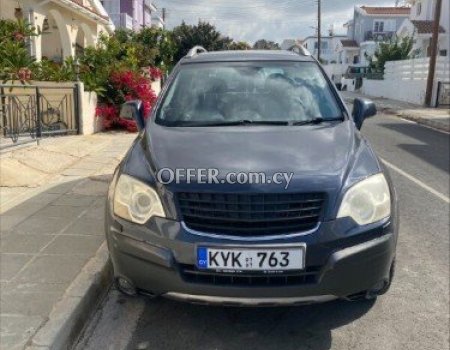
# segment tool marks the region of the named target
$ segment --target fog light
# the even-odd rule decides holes
[[[122,277],[118,277],[117,279],[116,277],[116,284],[118,289],[123,293],[130,296],[135,296],[137,293],[136,289],[132,283],[128,280],[127,279]]]

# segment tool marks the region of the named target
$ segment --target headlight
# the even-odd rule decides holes
[[[155,190],[143,183],[127,175],[121,175],[118,180],[115,189],[113,206],[114,214],[125,219],[136,223],[143,224],[149,220],[152,216],[166,217],[159,197]]]
[[[347,191],[343,199],[338,213],[337,218],[347,217],[351,217],[354,221],[360,225],[364,225],[376,222],[391,215],[391,210],[390,191],[386,180],[383,174],[380,173],[369,177],[354,185]]]

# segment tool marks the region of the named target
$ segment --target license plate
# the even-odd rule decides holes
[[[275,271],[302,270],[305,266],[305,258],[306,246],[302,246],[288,247],[260,248],[223,248],[201,247],[197,247],[197,267],[200,269],[226,270],[235,271]]]

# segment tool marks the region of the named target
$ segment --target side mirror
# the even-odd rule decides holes
[[[375,105],[371,100],[360,98],[357,98],[354,100],[353,111],[352,113],[355,124],[358,129],[362,129],[361,128],[365,119],[376,115],[377,114],[377,110]]]
[[[121,118],[128,120],[134,120],[136,123],[138,130],[141,130],[145,128],[145,118],[144,120],[142,101],[138,100],[132,100],[134,101],[129,101],[123,104],[121,108],[120,115]]]

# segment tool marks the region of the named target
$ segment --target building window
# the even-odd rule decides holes
[[[418,2],[416,6],[416,16],[420,16],[422,11],[422,3],[420,2]]]
[[[447,50],[443,49],[445,50],[440,50],[439,53],[440,56],[447,56]]]
[[[379,32],[383,32],[384,30],[384,22],[382,21],[375,21],[374,24],[374,32],[379,33]]]

